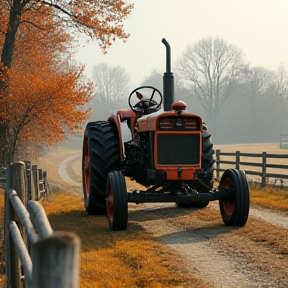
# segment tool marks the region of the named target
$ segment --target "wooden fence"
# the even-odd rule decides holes
[[[49,195],[50,191],[49,182],[48,184],[47,175],[47,171],[43,171],[43,169],[39,169],[37,165],[33,165],[32,166],[31,161],[25,160],[27,161],[23,161],[25,164],[26,173],[27,179],[28,199],[31,200],[40,200],[38,199],[43,198],[47,199]],[[4,188],[5,188],[6,182],[6,169],[1,169],[0,174],[0,186]]]
[[[33,183],[32,179],[27,171],[26,166],[24,162],[18,162],[8,166],[6,174],[5,200],[4,213],[4,230],[5,260],[7,287],[12,288],[17,288],[21,287],[30,288],[79,288],[79,264],[80,242],[79,237],[73,233],[53,231],[43,208],[37,201],[28,199],[29,189]]]
[[[277,185],[279,181],[281,186],[288,186],[285,183],[285,179],[288,180],[288,154],[269,154],[265,152],[257,154],[258,153],[242,153],[239,151],[232,153],[221,152],[218,148],[216,151],[216,178],[220,179],[222,172],[229,168],[233,168],[240,169],[244,170],[247,175],[258,176],[262,188],[266,186],[266,184],[275,184]],[[277,163],[270,163],[270,159],[277,159]],[[247,178],[253,181],[256,177],[247,177]],[[250,170],[252,166],[255,170]]]

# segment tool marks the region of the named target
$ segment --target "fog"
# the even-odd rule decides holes
[[[288,0],[173,0],[136,0],[132,14],[124,21],[125,31],[131,34],[126,44],[118,39],[104,56],[97,43],[86,43],[86,39],[80,39],[81,48],[77,56],[78,60],[86,65],[87,74],[90,75],[93,66],[104,61],[110,65],[119,65],[124,67],[131,76],[132,82],[137,85],[154,69],[165,71],[165,48],[161,41],[164,37],[170,43],[173,61],[179,57],[187,45],[209,36],[222,38],[242,49],[248,62],[256,66],[263,66],[270,69],[276,69],[281,62],[288,66],[287,54],[288,48],[288,37],[287,33],[288,21]]]
[[[136,0],[134,9],[131,15],[124,22],[125,31],[131,34],[126,44],[117,39],[105,55],[101,50],[96,42],[86,43],[87,39],[79,38],[81,48],[76,57],[78,61],[86,65],[86,75],[91,78],[93,66],[103,62],[113,66],[118,65],[125,68],[131,78],[131,90],[138,86],[153,70],[165,71],[165,47],[161,42],[162,38],[166,38],[171,47],[172,67],[173,72],[174,63],[180,56],[188,44],[193,44],[206,37],[219,37],[236,46],[244,52],[245,60],[253,66],[261,66],[275,71],[281,63],[288,68],[288,37],[287,33],[288,21],[288,0],[282,0],[167,0]],[[268,142],[279,142],[279,133],[287,133],[288,129],[285,128],[287,105],[280,104],[271,112],[267,106],[269,102],[263,102],[258,111],[250,112],[248,103],[242,100],[236,105],[237,96],[234,95],[233,102],[224,106],[218,120],[218,126],[217,135],[213,138],[219,143]],[[253,132],[249,126],[250,113],[259,113],[257,131]],[[190,109],[202,116],[203,111],[195,99],[188,99],[189,104],[194,106]]]

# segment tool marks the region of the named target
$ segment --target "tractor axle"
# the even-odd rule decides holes
[[[231,190],[227,189],[222,189],[218,190],[214,190],[207,193],[199,193],[193,189],[194,193],[184,194],[178,193],[172,194],[169,192],[160,193],[155,191],[154,193],[142,191],[138,192],[136,191],[128,192],[128,202],[135,203],[142,203],[165,202],[175,202],[190,203],[194,202],[213,201],[218,200],[229,201],[232,195]]]

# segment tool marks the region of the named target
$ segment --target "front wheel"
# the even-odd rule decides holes
[[[250,195],[249,188],[245,172],[243,170],[233,169],[227,169],[223,174],[220,181],[219,189],[226,189],[231,192],[231,195],[229,201],[225,200],[226,201],[219,200],[219,205],[222,218],[224,223],[228,226],[237,226],[241,227],[245,226],[248,218],[250,205]]]
[[[113,171],[108,174],[108,177],[106,195],[107,216],[110,229],[115,231],[126,230],[128,222],[128,211],[127,192],[125,180],[123,173],[120,171]]]

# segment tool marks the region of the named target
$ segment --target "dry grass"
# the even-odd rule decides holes
[[[52,202],[41,202],[49,218],[51,224],[54,230],[74,231],[80,238],[82,242],[82,246],[80,258],[80,282],[82,288],[91,287],[185,287],[207,287],[201,280],[195,278],[181,267],[181,259],[177,254],[165,246],[154,241],[152,237],[143,230],[137,223],[129,222],[129,226],[127,231],[115,232],[110,231],[105,216],[88,216],[86,212],[83,208],[83,203],[81,197],[64,193],[52,195]]]
[[[81,240],[80,267],[80,283],[82,288],[113,287],[145,287],[149,288],[178,287],[208,287],[202,281],[183,269],[181,260],[178,254],[167,247],[158,243],[137,224],[131,222],[127,231],[119,232],[113,232],[109,230],[106,218],[105,216],[89,216],[83,208],[82,196],[62,192],[52,194],[49,201],[40,201],[47,214],[53,230],[58,231],[71,231],[77,234]],[[1,239],[0,248],[0,262],[2,268],[0,272],[0,287],[4,287],[5,281],[4,258],[3,239]],[[0,200],[0,207],[1,215],[4,215],[4,195],[1,191]],[[0,222],[3,223],[3,217]]]
[[[281,189],[268,186],[267,187],[263,189],[259,188],[251,188],[250,191],[250,195],[251,203],[259,205],[265,208],[283,211],[288,213],[288,190],[286,189]]]
[[[54,230],[58,230],[72,231],[80,237],[82,244],[80,258],[80,282],[82,288],[95,287],[155,287],[159,288],[164,287],[207,287],[200,279],[196,278],[183,269],[180,256],[166,246],[159,244],[135,222],[131,221],[127,231],[119,232],[113,232],[108,229],[107,221],[105,216],[88,216],[83,207],[82,197],[78,195],[71,195],[63,192],[61,193],[52,193],[50,202],[44,201],[41,202],[48,216]],[[256,189],[251,189],[251,203],[261,205],[268,208],[287,210],[288,204],[288,196],[287,191],[276,190],[271,188],[266,190]],[[3,249],[0,249],[1,264],[0,283],[1,288],[4,284],[4,256]],[[207,220],[207,213],[206,209],[197,211],[197,218],[200,226],[202,226],[201,215]],[[215,225],[219,222],[219,211],[215,212],[215,218],[216,224],[212,220],[214,213],[209,211],[210,225]],[[4,199],[3,191],[0,194],[0,210],[2,216],[3,214]],[[0,247],[4,247],[1,239]],[[3,216],[0,221],[3,223]]]
[[[121,232],[113,232],[109,230],[105,216],[88,216],[84,209],[81,195],[73,195],[62,192],[51,194],[51,201],[41,202],[45,209],[54,230],[74,231],[80,238],[82,243],[80,259],[80,282],[82,288],[93,287],[148,287],[152,288],[171,287],[207,287],[202,280],[196,278],[183,268],[182,260],[178,254],[167,247],[156,242],[137,222],[129,221],[128,230]],[[271,209],[276,209],[288,212],[288,191],[272,188],[260,189],[253,187],[251,191],[251,203]],[[49,179],[61,186],[65,185],[58,173],[58,162],[70,156],[76,155],[80,151],[72,151],[60,150],[53,154],[38,160],[39,167],[48,171]],[[0,237],[0,287],[4,287],[4,259],[3,238]],[[3,227],[4,194],[0,189],[0,228]],[[203,222],[207,217],[207,209],[197,211],[199,225],[203,228]],[[215,224],[213,220],[214,212],[209,210],[209,225],[218,225],[220,213],[215,211]],[[138,183],[127,181],[128,189],[139,188]],[[248,152],[255,152],[260,147],[256,147]],[[194,223],[190,217],[187,223]],[[221,147],[222,151],[229,152],[225,148]],[[263,148],[261,152],[267,150],[268,146]],[[237,150],[243,151],[239,149],[231,148],[233,152]],[[244,227],[243,233],[249,229]],[[67,168],[77,170],[77,168],[70,167]],[[200,220],[203,213],[203,221]]]

